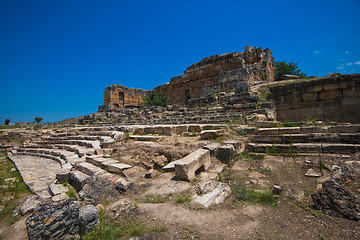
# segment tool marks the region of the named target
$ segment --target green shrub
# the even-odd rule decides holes
[[[154,91],[150,91],[146,97],[144,99],[145,105],[148,106],[161,106],[166,107],[170,99],[164,94],[160,92],[157,92],[153,90]]]

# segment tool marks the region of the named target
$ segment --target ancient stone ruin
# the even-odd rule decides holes
[[[238,52],[212,56],[205,58],[198,63],[191,65],[182,75],[172,78],[170,82],[155,88],[154,90],[164,93],[170,99],[170,103],[182,106],[188,105],[190,100],[202,97],[217,95],[221,92],[228,92],[232,91],[239,92],[249,92],[251,85],[261,82],[270,82],[274,81],[274,61],[270,49],[265,49],[264,51],[260,48],[246,46],[244,53]],[[114,111],[128,107],[141,105],[146,94],[146,91],[140,89],[128,88],[121,85],[112,85],[105,89],[104,100],[104,105],[99,107],[99,112]]]
[[[170,82],[155,88],[155,90],[164,93],[171,99],[171,103],[175,103],[183,106],[188,105],[190,99],[205,97],[213,95],[217,95],[221,92],[228,92],[232,91],[239,92],[248,92],[250,86],[261,81],[266,82],[270,82],[274,81],[274,60],[271,51],[268,49],[263,50],[260,48],[246,46],[244,53],[238,52],[220,55],[216,55],[208,57],[189,67],[182,75],[172,78]]]
[[[273,83],[274,69],[270,50],[246,47],[245,52],[228,54],[206,58],[188,68],[184,74],[155,89],[168,95],[173,100],[167,107],[141,105],[148,91],[113,85],[105,89],[104,102],[97,113],[61,122],[57,127],[35,131],[22,129],[1,133],[1,143],[6,143],[7,157],[13,162],[29,189],[38,196],[26,199],[17,208],[20,215],[32,214],[27,221],[28,237],[35,240],[38,236],[55,237],[63,234],[76,235],[98,224],[96,208],[106,212],[111,220],[121,221],[134,216],[149,220],[152,226],[159,224],[169,226],[168,230],[148,239],[180,239],[185,230],[191,228],[190,238],[198,238],[194,231],[200,232],[200,239],[232,239],[279,238],[278,232],[274,233],[274,226],[281,226],[281,237],[299,239],[315,239],[319,237],[319,229],[334,239],[360,239],[357,222],[360,218],[359,186],[360,178],[360,114],[356,107],[359,103],[360,74],[331,76],[317,79],[299,79],[287,82]],[[260,195],[277,208],[249,202],[249,194]],[[58,204],[72,205],[77,209],[74,217],[68,208],[55,209]],[[11,138],[25,137],[21,144],[16,142],[11,146]],[[347,225],[340,232],[333,227],[334,223]],[[82,210],[86,210],[90,225],[85,225]],[[318,218],[319,213],[334,216],[330,221],[327,217]],[[70,193],[79,199],[75,202],[68,201]],[[63,228],[59,227],[71,216],[70,224]],[[308,231],[297,231],[297,227],[302,227]],[[57,213],[64,217],[56,219]]]

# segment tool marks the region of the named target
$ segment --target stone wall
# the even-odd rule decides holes
[[[299,82],[290,83],[285,85],[273,86],[269,87],[270,94],[269,98],[273,100],[276,106],[276,109],[278,121],[287,121],[298,122],[303,121],[311,117],[319,120],[328,121],[356,123],[360,123],[360,74],[352,74],[350,75],[346,75],[322,78],[306,81],[297,80]]]
[[[243,84],[252,84],[258,81],[263,81],[272,82],[274,79],[274,60],[269,49],[263,50],[260,48],[246,46],[244,53],[240,52],[212,56],[204,59],[198,63],[191,65],[182,75],[172,78],[170,82],[155,88],[155,91],[159,91],[165,94],[171,99],[171,103],[182,105],[187,105],[189,100],[203,96],[208,96],[222,92],[231,91]]]
[[[126,106],[137,106],[143,103],[145,101],[143,100],[146,95],[148,91],[142,90],[143,89],[128,88],[121,85],[112,85],[106,88],[105,87],[104,100],[104,104],[103,106],[99,106],[99,111],[101,112],[112,111],[118,111],[118,110],[126,108]]]

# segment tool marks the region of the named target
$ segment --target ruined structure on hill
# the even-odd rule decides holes
[[[127,106],[137,106],[143,103],[145,97],[147,93],[147,91],[145,90],[132,88],[128,88],[124,86],[115,84],[110,86],[105,89],[104,98],[104,105],[98,107],[99,112],[116,111],[122,109],[123,109]]]
[[[257,82],[263,81],[270,82],[274,81],[274,61],[271,51],[267,49],[246,46],[245,51],[212,56],[208,57],[189,67],[182,75],[172,78],[170,82],[155,88],[154,90],[166,94],[171,103],[177,104],[181,106],[188,106],[189,100],[214,95],[220,92],[227,92],[231,91],[240,92],[248,92],[250,86]],[[139,89],[129,88],[119,85],[112,85],[105,89],[104,100],[104,105],[99,107],[99,112],[116,111],[126,108],[128,106],[140,105],[143,101],[144,96],[146,96],[147,91]]]
[[[246,46],[244,53],[240,52],[212,56],[204,59],[198,63],[191,65],[182,75],[172,78],[170,82],[155,88],[155,90],[164,93],[170,98],[172,103],[187,106],[190,99],[199,98],[203,96],[208,96],[222,92],[234,91],[243,92],[247,92],[250,86],[256,82],[261,81],[271,82],[274,81],[274,60],[271,51],[268,49],[263,50],[260,48]]]

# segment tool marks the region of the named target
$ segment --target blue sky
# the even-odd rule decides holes
[[[182,74],[188,66],[206,57],[216,54],[243,51],[246,45],[270,48],[276,61],[296,62],[303,71],[312,76],[324,76],[329,72],[360,73],[360,0],[266,1],[210,1],[167,1],[110,1],[78,0],[74,1],[38,0],[0,0],[0,75],[2,90],[0,96],[0,124],[8,117],[11,121],[33,121],[36,116],[43,117],[44,122],[57,121],[72,117],[76,117],[96,112],[98,106],[103,104],[104,88],[112,84],[119,84],[148,90],[167,82],[173,77]]]

